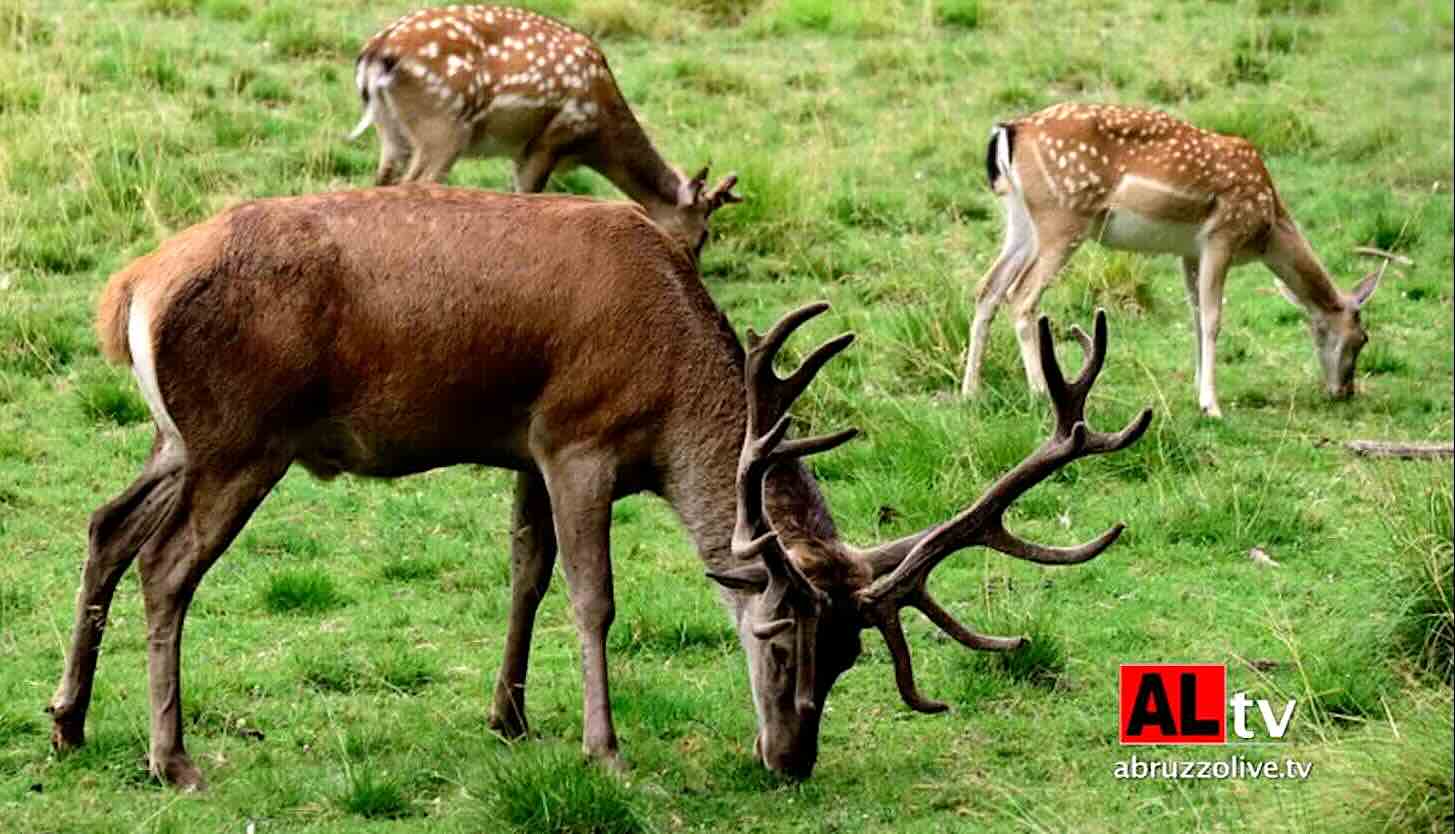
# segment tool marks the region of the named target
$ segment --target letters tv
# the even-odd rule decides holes
[[[1119,668],[1120,743],[1125,744],[1164,744],[1169,745],[1226,744],[1228,732],[1226,667],[1213,664],[1123,664]]]

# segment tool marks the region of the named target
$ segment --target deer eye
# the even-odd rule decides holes
[[[772,643],[769,647],[771,657],[776,666],[787,666],[790,660],[789,652],[787,648],[777,643]]]

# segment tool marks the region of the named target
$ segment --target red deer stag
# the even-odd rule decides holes
[[[350,138],[358,138],[372,123],[378,130],[381,146],[377,185],[420,180],[442,182],[459,156],[508,157],[515,161],[515,189],[524,192],[542,191],[553,169],[581,164],[596,170],[642,206],[660,225],[689,240],[695,236],[699,220],[693,212],[693,182],[662,159],[628,107],[597,44],[552,18],[508,6],[453,6],[419,10],[390,24],[367,41],[356,63],[356,83],[366,110]]]
[[[294,461],[324,479],[345,472],[389,478],[462,462],[518,471],[511,560],[512,605],[490,721],[511,737],[526,733],[526,675],[534,618],[560,552],[580,643],[584,690],[584,747],[588,754],[615,764],[618,747],[608,699],[606,639],[614,614],[609,537],[612,501],[643,490],[663,496],[680,516],[722,594],[748,657],[758,723],[757,754],[772,769],[806,777],[816,760],[819,717],[831,685],[857,659],[860,630],[873,625],[886,635],[903,699],[920,711],[944,709],[915,690],[898,609],[914,605],[967,647],[1008,650],[1019,640],[981,636],[960,625],[930,597],[924,585],[934,565],[959,548],[981,545],[1044,564],[1091,560],[1116,539],[1120,526],[1080,548],[1055,549],[1024,542],[1005,529],[1002,514],[1019,495],[1074,458],[1125,448],[1146,429],[1150,410],[1116,436],[1089,431],[1081,413],[1106,351],[1106,323],[1099,314],[1083,373],[1066,383],[1044,338],[1042,359],[1056,412],[1055,435],[954,520],[864,551],[841,542],[819,488],[799,457],[833,447],[853,434],[784,441],[789,407],[826,361],[853,341],[848,333],[821,347],[785,379],[772,372],[773,357],[792,331],[827,305],[809,306],[788,315],[746,353],[703,285],[691,258],[633,205],[569,197],[508,195],[424,185],[247,202],[179,234],[112,277],[100,301],[97,328],[105,355],[131,366],[157,425],[152,451],[136,482],[93,514],[72,644],[50,710],[58,749],[81,744],[100,642],[116,583],[134,558],[139,561],[147,620],[151,709],[150,767],[161,779],[197,787],[202,777],[183,748],[180,670],[183,617],[203,576]]]
[[[1255,147],[1243,139],[1205,131],[1160,112],[1123,107],[1064,103],[994,128],[987,151],[988,178],[1005,207],[1006,227],[1001,253],[979,285],[962,390],[967,398],[977,393],[989,326],[999,306],[1009,297],[1028,381],[1034,391],[1046,390],[1037,363],[1035,316],[1041,294],[1084,240],[1092,239],[1110,248],[1181,256],[1187,297],[1193,309],[1196,381],[1202,411],[1220,417],[1214,382],[1214,350],[1221,323],[1224,283],[1229,266],[1260,259],[1276,276],[1284,296],[1307,312],[1328,395],[1338,398],[1352,396],[1357,357],[1368,338],[1359,313],[1377,287],[1380,273],[1371,273],[1348,294],[1336,286],[1286,209]]]

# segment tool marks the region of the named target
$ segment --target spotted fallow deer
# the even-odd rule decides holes
[[[1286,209],[1255,147],[1243,139],[1202,130],[1161,112],[1126,107],[1064,103],[994,128],[987,151],[987,174],[1005,209],[1006,225],[1001,253],[979,285],[962,390],[967,398],[977,393],[989,326],[999,306],[1009,297],[1029,386],[1040,393],[1046,388],[1039,372],[1034,319],[1041,294],[1084,240],[1092,239],[1110,248],[1181,256],[1187,296],[1193,309],[1196,381],[1202,411],[1220,417],[1214,383],[1214,349],[1220,327],[1224,283],[1229,266],[1259,259],[1274,273],[1284,296],[1307,312],[1328,395],[1342,399],[1353,394],[1357,355],[1368,339],[1359,311],[1377,288],[1380,273],[1372,273],[1345,294],[1334,283]]]
[[[609,536],[613,500],[642,490],[663,496],[681,517],[721,595],[747,655],[757,722],[756,754],[769,768],[807,777],[816,761],[819,719],[831,685],[859,656],[861,629],[877,627],[888,642],[901,695],[917,711],[943,710],[916,690],[898,611],[911,605],[971,649],[1005,650],[1021,640],[983,636],[960,625],[925,589],[932,568],[958,549],[981,545],[1042,564],[1070,564],[1092,559],[1117,540],[1120,524],[1088,544],[1062,549],[1028,543],[1006,530],[1003,514],[1021,494],[1075,458],[1122,449],[1143,434],[1150,410],[1115,435],[1092,432],[1083,420],[1086,397],[1103,363],[1108,327],[1099,314],[1083,372],[1068,383],[1044,337],[1041,359],[1057,417],[1053,436],[960,515],[913,535],[863,550],[841,541],[818,485],[798,457],[833,447],[854,433],[785,441],[789,408],[824,364],[853,340],[847,333],[818,348],[787,378],[773,372],[773,358],[793,330],[828,307],[816,304],[788,314],[761,339],[749,331],[747,353],[702,284],[693,259],[633,204],[413,185],[244,203],[179,234],[113,276],[100,299],[96,328],[106,357],[130,365],[155,423],[156,436],[142,472],[126,490],[94,512],[66,668],[49,707],[57,749],[81,745],[102,633],[117,582],[133,560],[139,561],[147,624],[151,714],[150,767],[160,778],[191,788],[203,781],[184,748],[180,673],[182,624],[199,582],[293,462],[324,479],[343,473],[392,478],[461,462],[517,470],[511,551],[512,603],[490,722],[505,737],[526,733],[526,674],[534,620],[559,552],[582,651],[585,750],[610,764],[620,761],[608,698],[607,633],[615,615]]]
[[[698,229],[691,211],[691,180],[659,155],[622,96],[603,53],[591,39],[546,16],[509,6],[452,6],[415,11],[384,28],[366,42],[356,62],[355,82],[364,103],[364,116],[349,138],[356,139],[372,124],[378,129],[381,146],[376,185],[419,180],[441,182],[461,155],[514,159],[516,191],[542,192],[553,169],[584,165],[601,173],[667,229],[689,228],[679,236],[690,238]]]

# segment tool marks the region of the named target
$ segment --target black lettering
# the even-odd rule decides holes
[[[1220,724],[1217,718],[1199,718],[1196,714],[1197,691],[1196,686],[1196,675],[1192,673],[1181,673],[1180,678],[1181,734],[1191,736],[1218,736],[1220,732]]]
[[[1127,725],[1127,736],[1134,737],[1141,735],[1148,724],[1155,725],[1165,736],[1175,736],[1177,732],[1176,720],[1171,708],[1168,696],[1160,676],[1153,674],[1146,674],[1141,678]]]

